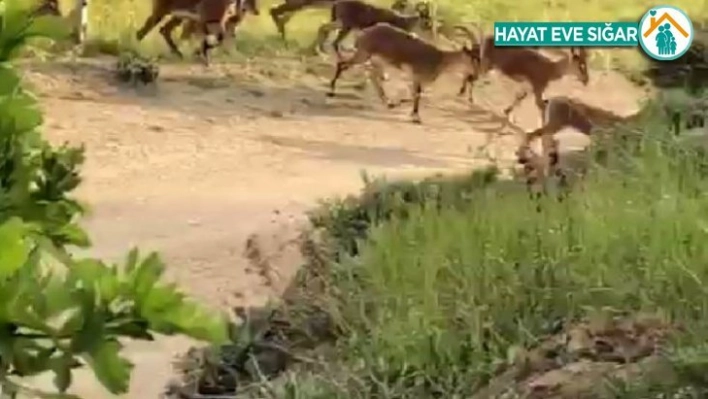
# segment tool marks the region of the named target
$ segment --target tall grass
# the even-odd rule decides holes
[[[532,202],[523,188],[516,190],[493,183],[467,197],[467,206],[441,206],[437,201],[409,208],[404,219],[395,217],[372,228],[358,255],[333,265],[330,310],[343,330],[338,351],[359,383],[356,389],[335,384],[328,387],[340,397],[432,397],[466,397],[487,380],[491,371],[506,359],[513,347],[533,345],[541,335],[554,331],[564,322],[598,311],[661,314],[684,325],[703,342],[708,314],[708,209],[708,155],[705,150],[666,134],[669,128],[656,111],[639,123],[643,134],[630,140],[615,139],[595,149],[595,158],[600,160],[562,202],[553,197]],[[304,385],[313,384],[322,390],[323,384],[307,380]]]

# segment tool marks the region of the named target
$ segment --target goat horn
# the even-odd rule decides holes
[[[485,53],[485,41],[484,32],[478,24],[471,23],[470,25],[474,27],[477,32],[477,36],[473,33],[471,29],[466,26],[458,25],[454,26],[453,29],[460,31],[467,35],[472,42],[473,43],[477,43],[479,47],[479,52],[480,62],[484,67]]]
[[[461,32],[467,36],[471,41],[475,42],[479,41],[478,40],[475,35],[468,27],[461,25],[454,25],[453,29]]]

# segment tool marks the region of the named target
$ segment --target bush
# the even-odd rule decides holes
[[[47,371],[54,372],[57,391],[64,393],[71,384],[71,370],[86,364],[91,367],[99,381],[111,392],[117,394],[126,392],[132,364],[120,356],[119,337],[153,340],[153,333],[182,334],[215,342],[224,342],[227,338],[226,320],[210,314],[185,298],[174,286],[158,283],[164,268],[156,253],[141,258],[136,249],[129,254],[124,265],[107,265],[96,259],[75,259],[69,252],[69,246],[89,246],[89,239],[76,222],[84,208],[69,195],[80,183],[78,170],[83,160],[83,149],[66,146],[55,148],[43,140],[38,130],[43,120],[33,96],[22,89],[20,78],[10,62],[30,40],[36,37],[52,37],[65,31],[56,17],[33,18],[18,2],[6,1],[0,17],[0,379],[0,391],[13,397],[22,387],[18,379]]]
[[[492,185],[467,193],[466,206],[431,204],[406,208],[405,218],[397,217],[372,229],[358,259],[350,259],[332,267],[331,281],[335,313],[345,332],[340,354],[372,381],[378,381],[383,389],[392,389],[396,397],[471,395],[507,357],[507,352],[515,346],[528,347],[564,324],[587,315],[590,309],[612,309],[618,312],[662,312],[703,339],[708,305],[705,301],[708,253],[703,244],[708,211],[705,195],[708,185],[705,173],[708,160],[704,151],[666,134],[669,121],[656,119],[658,112],[646,112],[656,117],[643,123],[643,133],[631,147],[621,140],[604,144],[604,163],[592,165],[581,183],[561,202],[549,197],[533,203],[522,191],[512,191]],[[334,235],[340,236],[340,213],[333,213]]]
[[[293,291],[304,295],[280,309],[294,328],[308,324],[312,312],[329,317],[328,332],[337,334],[333,345],[322,345],[314,354],[292,344],[288,349],[304,361],[280,378],[255,390],[243,389],[247,397],[297,398],[428,397],[488,397],[480,390],[515,367],[518,355],[586,319],[656,314],[681,334],[673,335],[663,352],[674,373],[648,379],[637,373],[629,380],[615,381],[596,375],[589,385],[612,397],[633,398],[659,397],[696,397],[706,390],[705,323],[708,306],[705,302],[708,253],[702,243],[705,237],[708,153],[692,139],[674,135],[672,113],[692,112],[693,97],[667,93],[660,101],[646,104],[642,117],[633,125],[616,127],[614,132],[591,146],[584,177],[574,182],[562,202],[553,196],[531,201],[523,184],[496,181],[494,169],[449,179],[437,177],[417,182],[369,182],[361,196],[328,202],[311,216],[314,225],[325,233],[324,248],[314,248],[309,265],[298,275]],[[547,360],[566,365],[568,353],[557,353]]]

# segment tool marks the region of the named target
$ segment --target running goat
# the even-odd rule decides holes
[[[383,77],[382,64],[387,64],[399,69],[406,69],[410,71],[412,78],[413,107],[411,116],[414,123],[420,123],[419,108],[420,99],[423,87],[432,83],[443,73],[457,69],[462,71],[465,75],[474,74],[479,67],[479,54],[471,48],[466,46],[458,50],[443,50],[401,29],[386,23],[380,23],[373,26],[363,29],[355,42],[355,52],[348,60],[339,59],[336,66],[336,71],[330,83],[330,91],[326,94],[332,98],[335,94],[336,83],[343,72],[358,64],[370,63],[369,76],[381,100],[391,109],[395,106],[387,97],[383,89],[382,83]]]

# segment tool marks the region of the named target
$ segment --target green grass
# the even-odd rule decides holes
[[[479,23],[489,32],[495,20],[591,20],[610,21],[624,19],[638,19],[654,2],[646,0],[630,0],[622,2],[611,0],[549,0],[542,2],[519,2],[515,0],[439,0],[434,2],[437,6],[437,14],[443,19],[452,23]],[[259,17],[248,16],[239,34],[238,49],[250,55],[259,54],[287,53],[293,50],[301,50],[313,41],[317,26],[327,20],[329,14],[323,10],[308,10],[296,15],[288,25],[289,36],[293,41],[287,50],[277,37],[275,28],[267,10],[278,1],[261,1],[260,6],[262,11]],[[112,47],[134,47],[134,32],[143,22],[150,10],[151,2],[136,0],[90,0],[89,13],[89,39],[101,43],[106,52]],[[643,65],[644,59],[638,52],[629,50],[596,50],[595,62],[600,66],[607,67],[618,64],[624,67],[634,69]],[[694,21],[708,21],[708,2],[704,0],[678,0],[671,3],[684,9]],[[157,32],[152,32],[139,47],[144,52],[168,54]],[[67,13],[75,2],[68,0],[61,0],[62,8]],[[376,4],[389,5],[390,1],[372,0]]]
[[[335,201],[327,208],[330,219],[314,217],[316,224],[327,229],[340,251],[339,261],[327,265],[325,297],[318,298],[340,328],[335,354],[319,372],[307,371],[292,375],[271,397],[304,398],[329,397],[352,398],[377,397],[397,398],[470,397],[496,367],[505,363],[511,349],[531,346],[561,323],[602,312],[659,314],[686,327],[686,334],[674,343],[677,357],[690,364],[692,376],[705,374],[708,359],[705,349],[689,346],[706,340],[708,313],[708,179],[708,152],[665,133],[669,127],[656,110],[638,125],[644,135],[629,144],[617,138],[592,149],[594,162],[583,180],[575,185],[562,202],[553,196],[532,202],[522,185],[496,183],[479,173],[469,179],[443,180],[375,187],[359,201]],[[615,397],[639,398],[647,386],[642,384]],[[360,240],[354,251],[351,239]]]

